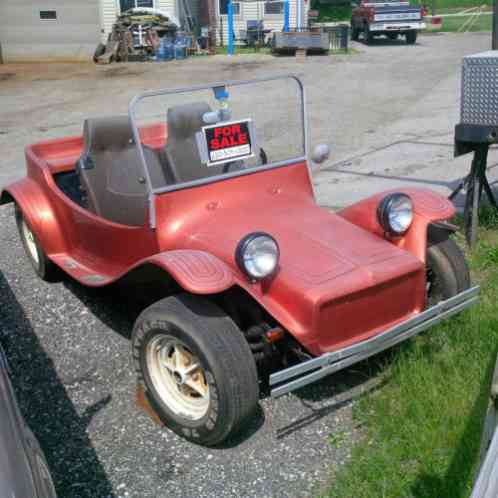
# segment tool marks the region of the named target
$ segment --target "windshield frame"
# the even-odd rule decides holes
[[[144,173],[148,195],[149,217],[150,228],[156,228],[156,219],[155,196],[169,192],[189,188],[256,173],[285,166],[308,161],[308,136],[309,136],[307,115],[306,96],[304,86],[300,78],[293,74],[287,74],[270,77],[255,78],[248,80],[231,80],[171,89],[162,89],[144,92],[134,97],[130,102],[128,109],[129,120],[132,128],[134,141],[139,153],[140,160]],[[299,91],[300,109],[302,128],[303,155],[280,161],[273,162],[260,166],[252,167],[245,170],[229,172],[209,177],[157,188],[153,187],[144,151],[136,116],[136,111],[138,104],[146,98],[211,89],[224,86],[230,87],[248,85],[262,82],[282,80],[291,79],[297,83]]]

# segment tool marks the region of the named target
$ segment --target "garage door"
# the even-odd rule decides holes
[[[0,42],[2,46],[4,62],[19,60],[64,60],[87,59],[92,56],[96,46],[100,39],[100,23],[99,0],[0,0]]]

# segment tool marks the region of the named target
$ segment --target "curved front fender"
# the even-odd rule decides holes
[[[10,185],[1,192],[0,199],[0,204],[5,204],[9,202],[13,199],[22,211],[31,228],[40,242],[46,254],[50,256],[58,253],[65,252],[67,245],[52,205],[42,189],[35,181],[27,177]]]
[[[195,294],[211,294],[221,292],[231,287],[234,283],[234,277],[229,267],[221,260],[209,253],[203,251],[193,250],[173,250],[159,253],[141,262],[141,264],[148,263],[158,266],[165,270],[186,290]]]
[[[411,197],[414,207],[414,219],[411,227],[404,236],[395,238],[386,238],[393,244],[412,253],[424,263],[426,259],[427,237],[428,226],[433,222],[450,219],[456,211],[453,205],[447,198],[428,189],[418,188],[401,188],[380,193],[368,198],[338,212],[337,214],[364,229],[384,238],[384,232],[377,219],[377,208],[380,202],[387,194],[397,192],[405,193]]]

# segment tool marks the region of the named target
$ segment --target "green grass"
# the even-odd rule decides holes
[[[442,18],[442,29],[438,31],[447,32],[456,32],[460,31],[464,32],[471,31],[492,31],[492,15],[483,15],[471,20],[471,16]]]
[[[338,5],[333,3],[325,2],[318,0],[312,1],[312,8],[319,11],[319,22],[332,22],[349,21],[351,18],[351,5],[346,2]],[[457,12],[466,8],[475,7],[486,5],[491,7],[493,4],[492,0],[436,0],[435,4],[436,14],[441,14],[447,12]],[[432,4],[431,0],[412,0],[412,5],[426,5],[430,11]],[[448,31],[453,31],[457,29],[448,29]],[[451,22],[450,25],[456,23]]]
[[[312,4],[312,8],[318,10],[319,14],[318,21],[321,22],[330,22],[349,21],[351,18],[351,14],[352,10],[351,5],[334,5],[327,3],[321,3],[316,1]]]
[[[498,344],[498,237],[494,230],[498,227],[498,216],[483,212],[484,227],[480,231],[480,240],[470,259],[473,280],[482,286],[481,302],[479,306],[433,329],[429,332],[407,343],[391,354],[381,370],[385,382],[380,389],[359,401],[354,410],[355,420],[363,427],[364,439],[354,448],[351,462],[334,476],[324,496],[331,498],[468,498],[473,483],[477,464],[482,426]]]
[[[269,55],[272,53],[270,48],[266,47],[257,50],[253,48],[235,46],[235,56],[239,55],[262,54]],[[359,53],[359,51],[353,48],[348,48],[348,51],[340,50],[329,50],[327,55],[354,55]],[[228,52],[227,47],[216,47],[216,55],[227,55]]]
[[[493,4],[492,0],[436,0],[435,3],[436,11],[439,11],[441,9],[453,9],[462,10],[466,8],[475,7],[486,5],[492,6]],[[432,4],[431,0],[423,0],[416,3],[425,4],[430,8]]]
[[[239,55],[262,54],[270,54],[272,50],[268,47],[262,47],[258,49],[251,47],[240,46],[236,45],[234,48],[235,55]],[[227,55],[228,49],[225,45],[225,47],[216,46],[216,55]]]

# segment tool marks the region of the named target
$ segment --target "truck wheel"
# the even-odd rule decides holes
[[[135,324],[132,339],[133,354],[140,387],[144,389],[151,404],[165,425],[183,437],[197,443],[209,446],[217,444],[239,431],[256,408],[259,396],[258,378],[255,362],[248,344],[239,329],[225,313],[212,303],[200,297],[182,294],[160,300],[142,312]]]
[[[407,44],[415,44],[417,37],[417,31],[413,30],[414,31],[408,31],[406,34],[406,40]]]
[[[357,41],[359,38],[359,34],[360,32],[358,28],[354,26],[353,22],[351,20],[351,38],[353,41]]]
[[[368,24],[367,23],[364,27],[363,35],[365,44],[370,45],[373,40],[373,36],[369,28]]]
[[[432,244],[430,239],[427,251],[427,302],[428,306],[432,306],[461,292],[470,287],[470,276],[466,260],[461,250],[458,246],[452,239],[447,238]]]
[[[16,222],[22,244],[28,259],[37,274],[42,280],[51,282],[57,280],[58,274],[58,268],[46,255],[38,240],[32,230],[29,224],[25,218],[20,208],[16,204],[15,209],[15,214]]]

